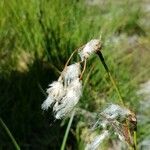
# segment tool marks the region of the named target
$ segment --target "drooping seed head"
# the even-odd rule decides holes
[[[82,61],[85,59],[89,58],[91,54],[92,55],[94,53],[95,53],[101,49],[101,43],[99,39],[94,39],[90,41],[89,41],[79,53],[80,56]]]
[[[61,81],[55,81],[51,84],[50,84],[48,89],[47,90],[48,96],[46,100],[45,100],[41,106],[41,107],[43,110],[47,110],[51,105],[57,101],[59,101],[63,96],[65,91],[64,90],[63,85]]]
[[[80,80],[79,79],[78,77],[77,79],[73,80],[69,86],[67,87],[66,94],[61,100],[60,102],[56,102],[53,108],[53,110],[55,113],[55,115],[56,119],[60,119],[62,118],[71,112],[78,102],[81,96],[82,92],[82,84]]]
[[[62,76],[64,80],[65,86],[68,86],[71,82],[72,81],[77,78],[78,78],[81,73],[80,64],[81,63],[77,63],[70,65],[66,67],[64,71],[62,72]]]

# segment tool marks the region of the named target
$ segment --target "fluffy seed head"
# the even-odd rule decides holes
[[[85,59],[89,58],[90,55],[97,51],[101,48],[101,43],[99,39],[94,39],[92,40],[86,44],[82,51],[79,52],[79,54],[81,58],[82,61]]]
[[[111,106],[107,106],[109,107],[105,109],[101,114],[107,118],[108,119],[118,119],[116,118],[121,117],[123,119],[127,116],[131,114],[131,111],[126,108],[122,107],[119,107],[121,106],[114,104],[109,105]]]
[[[59,101],[63,96],[65,91],[64,90],[63,85],[61,81],[57,81],[53,82],[51,85],[50,83],[48,90],[47,88],[48,97],[47,98],[43,103],[41,107],[43,110],[47,110],[51,105],[57,101]]]
[[[60,119],[62,118],[71,112],[75,106],[78,102],[81,96],[82,92],[82,84],[80,80],[79,79],[78,77],[77,79],[73,80],[69,86],[67,87],[66,94],[61,100],[61,101],[56,103],[53,108],[53,110],[55,113],[55,115],[56,119]]]
[[[68,86],[71,82],[72,81],[77,78],[78,78],[81,73],[80,67],[80,63],[77,63],[70,65],[66,67],[62,74],[64,80],[65,86]]]

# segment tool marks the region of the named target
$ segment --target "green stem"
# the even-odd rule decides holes
[[[65,150],[65,147],[67,139],[69,132],[69,131],[71,127],[72,122],[75,114],[75,111],[73,111],[70,119],[65,133],[61,147],[61,150]]]
[[[133,135],[134,133],[134,144],[135,148],[133,149],[137,150],[137,140],[136,131],[134,131]]]
[[[0,122],[2,126],[5,130],[8,135],[12,141],[13,145],[15,146],[16,150],[20,150],[20,148],[15,139],[8,128],[7,127],[6,125],[0,117]]]
[[[106,63],[105,62],[104,58],[101,52],[99,51],[97,51],[97,53],[106,71],[115,89],[118,95],[120,101],[123,106],[124,106],[124,103],[122,98],[121,93],[118,87],[117,86],[117,85],[111,74],[109,69]]]

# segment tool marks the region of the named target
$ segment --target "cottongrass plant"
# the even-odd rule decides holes
[[[89,41],[85,46],[74,51],[70,58],[68,60],[59,78],[58,77],[58,81],[55,81],[49,85],[49,87],[47,90],[48,96],[41,106],[42,109],[44,110],[48,110],[49,107],[53,107],[53,110],[55,118],[58,119],[64,118],[66,116],[73,110],[82,95],[82,77],[86,67],[86,60],[95,52],[96,54],[96,51],[100,50],[101,46],[101,44],[100,40],[96,39]],[[68,65],[70,60],[75,52],[78,52],[80,56],[81,60],[81,61],[75,63],[70,65]],[[82,71],[81,73],[81,69],[80,64],[83,63],[84,61],[84,66]]]
[[[55,81],[49,85],[49,87],[47,90],[47,94],[48,94],[47,98],[40,107],[44,110],[48,110],[49,107],[53,108],[53,113],[55,118],[57,119],[61,119],[68,116],[72,112],[78,103],[82,95],[82,78],[86,68],[87,61],[91,55],[96,54],[97,54],[105,69],[118,95],[120,102],[121,107],[117,104],[112,104],[102,112],[98,115],[99,117],[96,122],[92,128],[92,130],[96,128],[100,128],[102,129],[102,133],[94,138],[92,142],[91,140],[86,146],[85,149],[87,150],[91,150],[95,149],[96,150],[104,140],[106,138],[110,135],[110,128],[113,129],[113,132],[118,135],[119,139],[127,143],[132,149],[136,149],[136,119],[135,114],[128,109],[126,108],[119,89],[109,70],[109,69],[101,52],[102,45],[100,40],[98,39],[93,39],[86,44],[79,48],[74,51],[71,55],[66,63],[64,68],[60,76],[57,81]],[[76,52],[77,52],[80,57],[79,61],[73,64],[69,65],[69,62]],[[62,150],[65,148],[65,144],[68,133],[68,128],[70,128],[70,124],[69,122],[68,126],[63,143]],[[83,64],[82,72],[81,70],[81,64]],[[73,119],[73,117],[70,118]]]

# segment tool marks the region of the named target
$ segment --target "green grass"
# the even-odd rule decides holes
[[[137,112],[139,105],[139,99],[136,95],[138,84],[145,81],[149,78],[150,66],[148,62],[149,58],[149,34],[150,29],[147,28],[140,22],[145,16],[141,8],[141,1],[137,0],[127,1],[110,1],[105,2],[99,6],[90,6],[83,1],[69,0],[62,1],[60,0],[50,0],[52,1],[36,0],[1,0],[0,3],[0,88],[0,115],[16,140],[22,149],[59,149],[61,145],[67,124],[60,126],[61,121],[57,121],[50,126],[53,120],[51,112],[43,113],[40,106],[45,97],[41,89],[45,90],[50,82],[58,78],[59,74],[62,70],[67,59],[72,52],[74,50],[93,38],[98,38],[102,37],[103,47],[102,52],[106,60],[108,66],[119,87],[125,103],[130,109]],[[86,82],[82,99],[80,101],[79,106],[93,112],[100,111],[104,104],[112,102],[118,102],[118,97],[110,82],[108,77],[102,65],[98,65],[99,61],[98,57],[93,56],[88,63],[84,78]],[[82,121],[82,117],[73,120],[73,125],[66,144],[67,148],[76,149],[83,139],[79,140],[75,130]],[[12,149],[12,144],[4,131],[0,127],[0,149]],[[147,125],[143,125],[145,126],[137,137],[139,143],[143,138],[146,135]],[[129,38],[135,35],[137,36],[137,42],[129,43]],[[72,62],[76,60],[77,56]],[[117,38],[119,39],[117,43]]]

